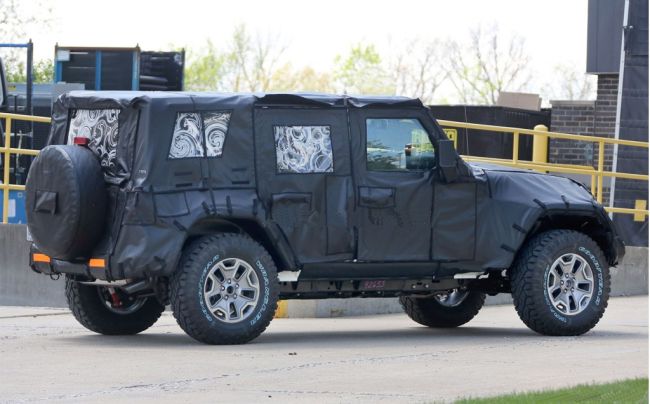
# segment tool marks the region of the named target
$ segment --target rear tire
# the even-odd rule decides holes
[[[412,319],[418,323],[433,328],[449,328],[458,327],[468,322],[473,319],[483,306],[485,299],[485,294],[473,291],[465,291],[466,295],[462,300],[456,304],[450,305],[442,303],[440,299],[434,296],[422,297],[400,297],[400,302],[406,314]]]
[[[106,293],[106,288],[83,284],[69,277],[66,277],[66,296],[69,307],[77,321],[89,330],[106,335],[130,335],[139,333],[151,327],[159,318],[165,308],[153,297],[130,299],[123,296],[124,308],[109,308],[109,304],[102,297],[102,293]]]
[[[610,291],[610,277],[608,264],[600,248],[591,238],[580,232],[569,230],[552,230],[540,234],[531,239],[521,251],[515,264],[512,269],[512,294],[516,310],[524,323],[531,329],[543,335],[562,336],[574,336],[584,334],[595,326],[603,315],[606,308]]]
[[[178,268],[171,281],[171,303],[174,315],[179,325],[190,337],[207,344],[241,344],[249,342],[258,336],[267,328],[276,311],[279,289],[276,266],[267,251],[258,243],[247,236],[239,234],[220,234],[220,235],[201,237],[185,248]]]

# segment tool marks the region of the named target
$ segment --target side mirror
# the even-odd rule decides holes
[[[457,167],[458,159],[458,155],[455,149],[453,140],[438,140],[438,149],[437,153],[438,157],[438,166],[446,182],[452,182],[456,180],[458,176],[458,171]]]

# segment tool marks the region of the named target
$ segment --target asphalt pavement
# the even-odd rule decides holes
[[[546,337],[535,334],[522,324],[511,305],[485,307],[473,321],[457,330],[435,330],[420,326],[401,314],[321,319],[276,319],[262,336],[249,344],[238,346],[208,346],[197,343],[185,335],[168,311],[151,329],[140,335],[125,337],[110,337],[93,334],[81,327],[67,310],[0,306],[0,402],[56,401],[61,402],[256,402],[448,402],[460,397],[492,395],[509,392],[557,388],[579,384],[648,376],[648,297],[612,298],[603,319],[594,330],[581,337]]]

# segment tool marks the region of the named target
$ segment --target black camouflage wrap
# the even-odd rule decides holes
[[[545,221],[565,215],[598,224],[603,246],[612,265],[624,252],[606,215],[584,187],[568,179],[497,167],[471,166],[457,158],[457,179],[447,183],[437,169],[394,172],[368,170],[366,166],[365,119],[388,118],[411,118],[419,120],[435,144],[446,137],[429,112],[418,100],[398,97],[356,97],[325,95],[111,92],[70,92],[55,103],[49,144],[66,144],[74,110],[110,110],[120,125],[108,168],[111,175],[105,175],[108,203],[105,235],[92,254],[108,258],[109,269],[92,275],[105,280],[170,275],[175,269],[184,244],[194,236],[216,231],[243,230],[257,238],[272,254],[280,271],[302,269],[301,278],[324,279],[346,270],[345,277],[379,277],[450,276],[458,272],[508,269],[525,239]],[[412,262],[406,271],[386,264]]]

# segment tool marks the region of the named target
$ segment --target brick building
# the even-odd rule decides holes
[[[587,73],[597,75],[598,80],[596,101],[551,101],[551,131],[648,142],[648,0],[589,0]],[[643,181],[604,178],[603,186],[603,205],[632,208],[648,202],[648,183]],[[598,144],[568,140],[552,139],[549,145],[549,161],[553,163],[598,166]],[[605,170],[638,174],[648,174],[648,150],[629,147],[615,147],[607,145],[605,151]],[[627,245],[648,245],[648,219],[636,220],[630,215],[613,214]],[[578,179],[589,185],[590,179],[584,176]]]

